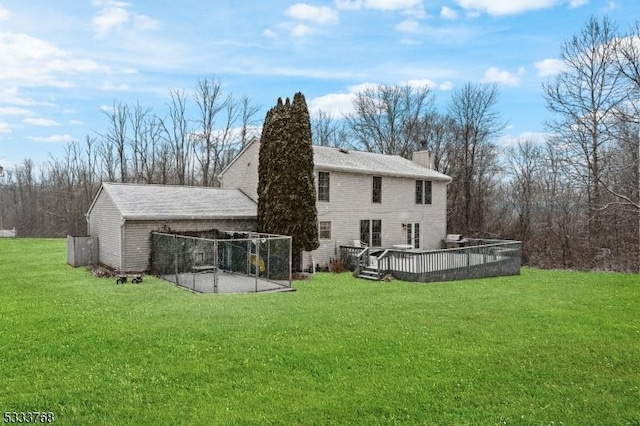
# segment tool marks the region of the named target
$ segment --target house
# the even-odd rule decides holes
[[[126,272],[143,271],[148,268],[150,255],[150,232],[160,230],[170,230],[174,232],[189,231],[224,230],[254,230],[257,204],[238,189],[223,189],[196,187],[103,183],[93,201],[86,215],[89,235],[98,238],[98,254],[100,263],[119,271]]]
[[[339,245],[352,245],[356,242],[375,248],[391,248],[434,249],[441,248],[441,243],[446,234],[446,190],[451,178],[432,169],[429,151],[421,151],[414,153],[412,161],[399,156],[355,151],[329,147],[313,146],[314,168],[317,196],[317,205],[320,247],[312,253],[305,253],[303,257],[303,268],[308,269],[314,264],[326,266],[331,258],[339,257]],[[257,202],[259,140],[254,139],[236,156],[219,176],[223,188],[238,189]]]

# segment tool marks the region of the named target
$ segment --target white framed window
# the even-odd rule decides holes
[[[330,173],[321,171],[318,174],[318,201],[330,202]]]
[[[360,240],[366,244],[370,247],[382,247],[382,220],[360,220]]]
[[[331,221],[320,221],[319,224],[319,239],[322,240],[330,240],[331,238]]]

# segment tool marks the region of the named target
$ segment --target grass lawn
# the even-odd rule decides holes
[[[572,425],[640,425],[640,276],[627,274],[586,273],[524,269],[521,276],[423,285],[403,282],[375,283],[354,279],[349,275],[318,274],[309,281],[293,283],[298,291],[289,293],[232,295],[196,295],[149,276],[141,285],[116,286],[114,280],[96,279],[84,270],[65,265],[66,244],[64,240],[0,240],[0,412],[53,411],[57,424],[87,425],[150,424],[272,424],[331,425],[335,424]]]

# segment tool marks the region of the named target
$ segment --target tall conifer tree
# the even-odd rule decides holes
[[[319,245],[318,237],[316,199],[313,166],[313,151],[311,141],[311,130],[309,114],[304,96],[299,92],[295,94],[293,104],[287,98],[284,104],[280,98],[278,104],[267,113],[260,150],[258,194],[259,198],[258,213],[258,231],[292,236],[294,264],[298,266],[302,250],[309,251],[317,249]]]

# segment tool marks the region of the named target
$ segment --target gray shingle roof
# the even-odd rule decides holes
[[[449,182],[451,180],[448,176],[434,170],[423,167],[407,159],[397,155],[388,155],[350,150],[341,150],[336,148],[319,146],[314,146],[314,164],[317,169],[391,176],[424,179]]]
[[[124,218],[130,220],[155,220],[206,219],[255,218],[257,213],[257,204],[240,191],[235,189],[227,189],[162,185],[103,183],[103,189],[110,197]]]

